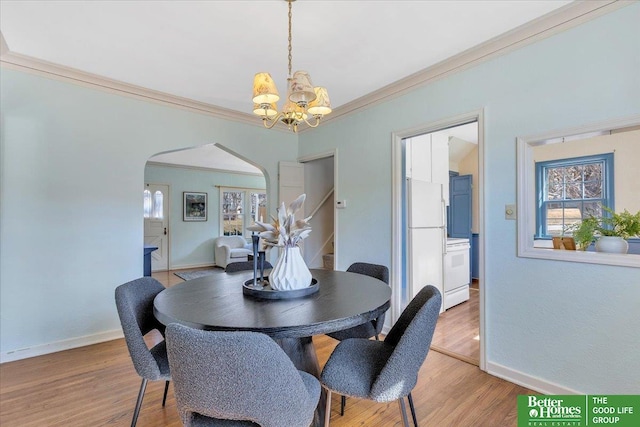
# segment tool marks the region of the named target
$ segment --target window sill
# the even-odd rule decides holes
[[[553,249],[552,242],[550,247],[538,246],[538,242],[545,242],[543,241],[535,241],[534,247],[526,248],[520,248],[518,255],[520,257],[552,260],[574,262],[619,266],[640,268],[640,255],[634,254],[614,254],[598,252],[586,251],[561,250]]]

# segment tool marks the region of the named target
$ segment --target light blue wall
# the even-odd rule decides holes
[[[214,239],[219,236],[220,222],[220,204],[219,189],[215,186],[225,186],[261,189],[265,188],[265,177],[240,174],[153,165],[147,165],[145,169],[145,183],[170,184],[170,258],[169,263],[171,269],[214,264]],[[208,194],[208,216],[206,222],[183,222],[183,191],[196,192],[203,192]]]
[[[141,194],[146,160],[158,152],[213,143],[219,143],[265,169],[268,189],[277,197],[277,161],[282,160],[293,161],[297,153],[297,137],[287,132],[271,131],[165,106],[3,68],[1,72],[0,201],[0,353],[36,347],[120,329],[114,302],[114,290],[117,285],[142,276],[143,228]]]
[[[355,260],[391,264],[391,133],[485,108],[485,190],[486,284],[486,328],[487,360],[490,367],[502,367],[528,377],[584,393],[640,393],[640,272],[636,269],[516,258],[516,222],[504,220],[504,205],[516,202],[516,137],[640,114],[640,4],[634,4],[565,32],[543,40],[420,88],[398,98],[324,125],[300,136],[300,156],[306,156],[338,148],[338,178],[336,199],[348,199],[348,208],[337,211],[339,228],[337,268],[343,269]]]

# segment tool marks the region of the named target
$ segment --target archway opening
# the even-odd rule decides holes
[[[143,194],[144,218],[144,247],[155,248],[149,252],[150,270],[144,274],[164,272],[212,269],[216,266],[214,243],[219,236],[238,235],[246,239],[251,235],[245,229],[256,219],[268,216],[268,177],[261,167],[217,144],[208,144],[201,146],[160,153],[150,157],[145,165]]]

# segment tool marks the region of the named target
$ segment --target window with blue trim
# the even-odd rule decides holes
[[[536,162],[536,192],[537,196],[536,229],[536,238],[550,238],[554,236],[570,235],[566,228],[592,215],[597,216],[607,215],[602,206],[614,208],[614,180],[613,176],[614,157],[612,153],[540,162]]]

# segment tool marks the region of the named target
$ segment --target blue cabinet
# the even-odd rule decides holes
[[[143,262],[144,266],[144,276],[151,276],[151,253],[159,248],[155,246],[145,245],[144,246],[144,258]]]
[[[473,233],[471,240],[471,277],[475,279],[479,278],[479,233]]]

